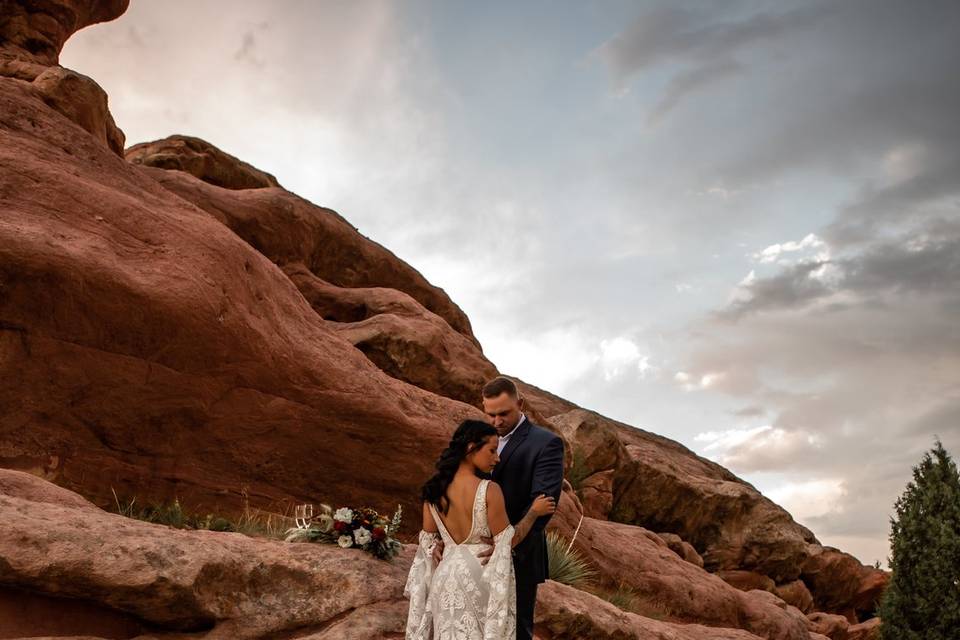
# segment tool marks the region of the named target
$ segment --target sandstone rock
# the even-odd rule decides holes
[[[230,533],[176,530],[103,512],[48,486],[44,480],[0,469],[0,516],[5,524],[0,533],[0,595],[14,593],[47,600],[36,605],[37,615],[15,621],[10,633],[21,637],[58,631],[47,618],[64,596],[93,618],[74,617],[73,636],[131,637],[139,632],[160,639],[191,637],[195,639],[293,637],[321,640],[400,637],[406,617],[402,588],[413,551],[412,544],[392,563],[378,561],[361,552],[328,545],[291,544]],[[626,638],[674,640],[752,640],[789,637],[780,635],[758,636],[740,629],[660,621],[621,610],[591,594],[549,581],[540,587],[536,620],[538,636],[546,640],[604,638]]]
[[[430,284],[421,274],[383,247],[358,233],[355,227],[334,211],[320,207],[280,188],[233,190],[218,188],[183,172],[134,165],[144,174],[166,189],[210,214],[259,252],[278,265],[300,263],[321,279],[340,287],[389,287],[408,294],[429,310],[446,320],[452,328],[467,337],[479,347],[473,335],[468,318],[441,289]]]
[[[599,571],[601,584],[611,587],[625,586],[630,588],[645,611],[654,612],[672,621],[689,622],[743,629],[767,638],[806,640],[806,624],[785,611],[782,601],[777,603],[760,599],[756,595],[739,591],[719,578],[680,558],[668,547],[666,542],[654,533],[639,527],[584,517],[573,546]],[[549,525],[570,541],[579,521],[579,515],[570,492],[563,492],[557,513]]]
[[[716,572],[716,575],[732,586],[743,591],[748,591],[757,589],[774,592],[775,584],[769,577],[752,571],[742,570],[721,570]]]
[[[796,607],[802,612],[807,613],[811,611],[813,606],[813,598],[804,582],[798,579],[775,587],[774,592],[787,603]]]
[[[881,622],[880,618],[875,617],[858,624],[851,625],[847,629],[847,640],[880,640],[881,636]]]
[[[614,471],[626,458],[626,452],[616,432],[601,415],[580,408],[548,418],[549,424],[564,437],[569,455],[569,462],[566,474],[585,506],[589,516],[606,519],[613,504],[613,483]]]
[[[879,569],[863,565],[853,556],[834,548],[815,545],[811,547],[811,555],[802,568],[802,577],[813,595],[815,608],[821,610],[845,615],[851,623],[856,623],[860,617],[867,617],[872,615],[889,580],[889,574]]]
[[[67,637],[132,638],[142,634],[146,630],[142,622],[127,614],[83,600],[47,596],[0,586],[0,638],[22,638],[24,633],[34,637]]]
[[[537,637],[546,640],[756,640],[760,637],[743,630],[692,624],[678,624],[660,621],[625,611],[595,596],[551,580],[539,586],[535,622]]]
[[[467,337],[452,330],[448,323],[405,293],[384,287],[338,287],[320,279],[300,263],[285,266],[284,271],[320,316],[332,322],[330,326],[358,348],[385,373],[437,394],[472,404],[479,404],[483,383],[497,375],[496,369]]]
[[[169,632],[189,632],[205,638],[263,638],[296,632],[297,637],[333,638],[334,629],[349,630],[348,638],[384,637],[402,632],[406,613],[402,591],[413,550],[412,545],[392,563],[377,560],[358,550],[342,550],[333,545],[291,544],[232,533],[175,530],[77,506],[74,501],[36,502],[28,497],[47,494],[48,489],[26,487],[21,477],[3,486],[21,488],[15,493],[0,493],[0,586],[56,598],[69,597],[93,610],[107,610],[111,620],[121,619],[163,637],[176,637]],[[46,632],[44,615],[19,620],[18,638]],[[74,635],[91,634],[91,627],[73,629]],[[104,620],[88,620],[89,625],[105,624]],[[0,478],[11,473],[0,469]]]
[[[49,66],[57,64],[62,47],[70,35],[82,28],[97,23],[113,20],[123,14],[130,0],[33,0],[26,2],[5,0],[2,4],[2,19],[0,23],[0,57],[7,59],[19,59],[40,66]]]
[[[551,426],[548,418],[577,409],[582,409],[578,405],[536,386],[513,377],[521,394],[525,399],[527,408],[532,414],[537,416],[538,423],[547,426]]]
[[[33,97],[27,83],[0,77],[0,198],[7,213],[0,222],[0,407],[0,465],[23,469],[42,467],[59,485],[80,490],[100,505],[113,504],[112,487],[122,499],[137,495],[142,503],[179,497],[187,509],[239,510],[245,491],[253,505],[284,510],[285,501],[310,499],[357,503],[391,511],[400,501],[415,515],[417,490],[459,419],[480,414],[473,408],[388,377],[318,315],[280,269],[224,225],[161,186],[146,171],[179,176],[217,192],[234,195],[277,193],[283,201],[303,202],[276,189],[230,191],[207,185],[186,174],[138,167],[122,160],[78,127],[64,127],[62,116]],[[363,266],[360,254],[400,263],[387,252],[366,244],[332,213],[330,224],[356,246],[354,280],[381,273],[396,279],[403,273],[388,262]],[[407,518],[409,532],[420,525]]]
[[[25,472],[6,469],[8,470],[0,470],[0,495],[7,495],[14,496],[37,503],[44,503],[57,505],[75,509],[86,509],[98,514],[102,511],[95,505],[78,494],[48,482],[42,482],[35,475]]]
[[[91,134],[116,154],[122,155],[125,137],[123,133],[116,125],[108,108],[107,95],[99,85],[89,77],[59,66],[53,66],[40,73],[33,81],[33,86],[40,94],[46,103]]]
[[[599,472],[615,469],[626,458],[627,454],[615,430],[606,419],[594,412],[578,409],[552,417],[548,421],[570,442],[573,453],[573,469],[568,477],[575,489],[587,478]]]
[[[125,151],[125,158],[131,163],[164,169],[184,171],[207,183],[220,187],[233,190],[273,187],[280,187],[274,176],[222,151],[206,141],[191,136],[173,135],[161,140],[136,144]]]
[[[753,487],[717,464],[700,457],[681,445],[650,432],[615,423],[629,460],[618,466],[614,477],[612,519],[656,530],[676,533],[689,542],[700,552],[706,567],[712,571],[723,569],[747,569],[766,575],[777,583],[799,578],[801,566],[808,556],[807,545],[817,542],[811,531],[795,522],[787,512],[763,496]]]
[[[612,507],[613,499],[613,494],[612,490],[614,470],[609,469],[592,474],[582,481],[578,493],[589,516],[598,519],[606,519]]]
[[[821,612],[814,612],[807,616],[811,624],[810,629],[815,632],[828,636],[832,640],[846,640],[848,636],[848,628],[850,625],[847,619],[843,616]]]
[[[693,546],[681,539],[678,535],[671,533],[658,532],[658,534],[676,554],[686,561],[703,569],[703,561],[701,557],[693,547]]]

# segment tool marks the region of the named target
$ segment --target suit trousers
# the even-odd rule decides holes
[[[529,571],[524,571],[522,567],[518,568],[515,562],[515,575],[517,599],[517,640],[532,640],[534,625],[534,612],[536,601],[537,588],[539,583],[529,575]]]

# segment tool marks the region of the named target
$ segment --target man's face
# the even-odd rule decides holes
[[[505,392],[493,398],[483,398],[483,410],[490,419],[493,425],[501,436],[506,435],[512,431],[519,421],[521,409],[521,401],[517,398],[512,397],[509,393]]]

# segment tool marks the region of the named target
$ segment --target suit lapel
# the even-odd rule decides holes
[[[494,470],[494,476],[498,478],[505,467],[514,452],[526,438],[530,430],[530,418],[525,418],[522,423],[510,437],[507,444],[500,455],[500,459]]]

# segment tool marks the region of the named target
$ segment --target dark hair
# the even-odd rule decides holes
[[[496,429],[488,423],[476,420],[467,419],[460,424],[454,433],[447,447],[440,455],[435,465],[436,472],[423,486],[421,490],[421,497],[422,501],[434,504],[442,513],[446,514],[449,506],[449,501],[446,496],[446,492],[461,462],[467,453],[470,444],[481,444],[486,437],[498,435]]]
[[[485,398],[494,398],[505,392],[515,399],[519,397],[516,385],[512,380],[503,376],[498,376],[485,384],[482,390],[482,396]]]

